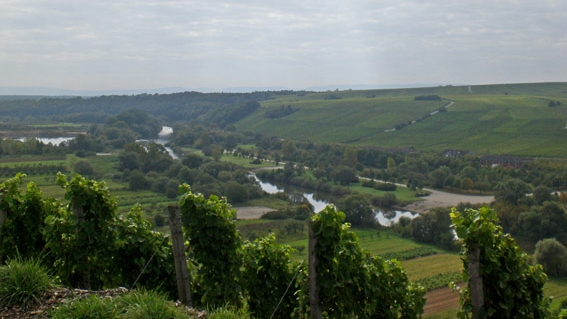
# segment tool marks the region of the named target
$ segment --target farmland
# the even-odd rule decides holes
[[[521,84],[515,85],[471,86],[471,92],[465,87],[443,87],[412,89],[365,91],[345,91],[307,94],[302,96],[285,96],[261,102],[262,108],[235,124],[239,128],[265,134],[294,139],[306,139],[318,142],[339,142],[365,146],[378,146],[388,148],[410,148],[424,150],[462,149],[472,151],[478,154],[502,154],[539,157],[566,157],[560,146],[567,140],[567,130],[564,129],[567,115],[563,107],[550,107],[548,102],[556,100],[567,104],[567,85],[560,83],[547,83],[530,85]],[[287,116],[274,119],[264,117],[265,111],[281,108],[282,104],[298,111]],[[438,101],[420,101],[413,98],[422,94],[433,94],[441,96],[444,100]],[[454,102],[442,112],[431,115],[449,102]],[[397,126],[401,128],[391,132]]]

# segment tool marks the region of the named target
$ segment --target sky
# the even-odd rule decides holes
[[[454,85],[567,81],[567,0],[333,0],[242,0],[234,1],[200,0],[1,0],[0,5],[0,87],[29,87],[34,86],[82,90],[142,89],[172,87],[190,88],[279,87],[293,89],[338,85]]]

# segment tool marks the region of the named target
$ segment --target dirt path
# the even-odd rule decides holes
[[[462,202],[464,203],[469,202],[473,204],[478,204],[489,203],[494,201],[494,196],[481,196],[461,194],[456,194],[450,193],[429,189],[426,190],[432,193],[431,194],[423,198],[425,200],[417,202],[404,206],[404,209],[414,212],[420,213],[425,212],[430,209],[436,207],[452,207],[457,205]]]

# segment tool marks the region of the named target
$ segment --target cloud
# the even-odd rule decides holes
[[[53,85],[69,88],[154,87],[168,86],[209,87],[274,85],[297,88],[314,85],[360,83],[444,83],[461,82],[472,83],[541,81],[566,81],[567,62],[562,57],[567,47],[567,23],[563,16],[567,9],[567,3],[561,0],[533,1],[525,0],[479,1],[417,1],[407,0],[299,1],[293,0],[284,2],[249,0],[235,2],[221,1],[183,1],[125,0],[113,1],[29,0],[23,1],[7,0],[0,3],[0,68],[6,71],[0,82],[4,86]]]

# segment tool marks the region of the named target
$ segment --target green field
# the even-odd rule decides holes
[[[567,157],[567,153],[561,147],[567,140],[567,109],[567,83],[540,83],[536,84],[521,84],[474,86],[469,86],[386,90],[347,91],[311,93],[300,96],[285,96],[261,102],[262,107],[251,115],[236,123],[238,129],[278,137],[319,142],[345,142],[359,145],[392,148],[413,148],[423,150],[461,149],[473,151],[477,154],[499,154],[541,157]],[[296,112],[280,118],[270,119],[265,116],[266,111],[279,108],[283,105],[290,105]],[[436,94],[443,97],[446,101],[415,101],[414,96]],[[449,102],[454,102],[446,111],[427,116]],[[549,101],[560,101],[563,106],[550,108]],[[387,131],[403,123],[407,126],[395,131]],[[341,99],[328,99],[331,94]]]

